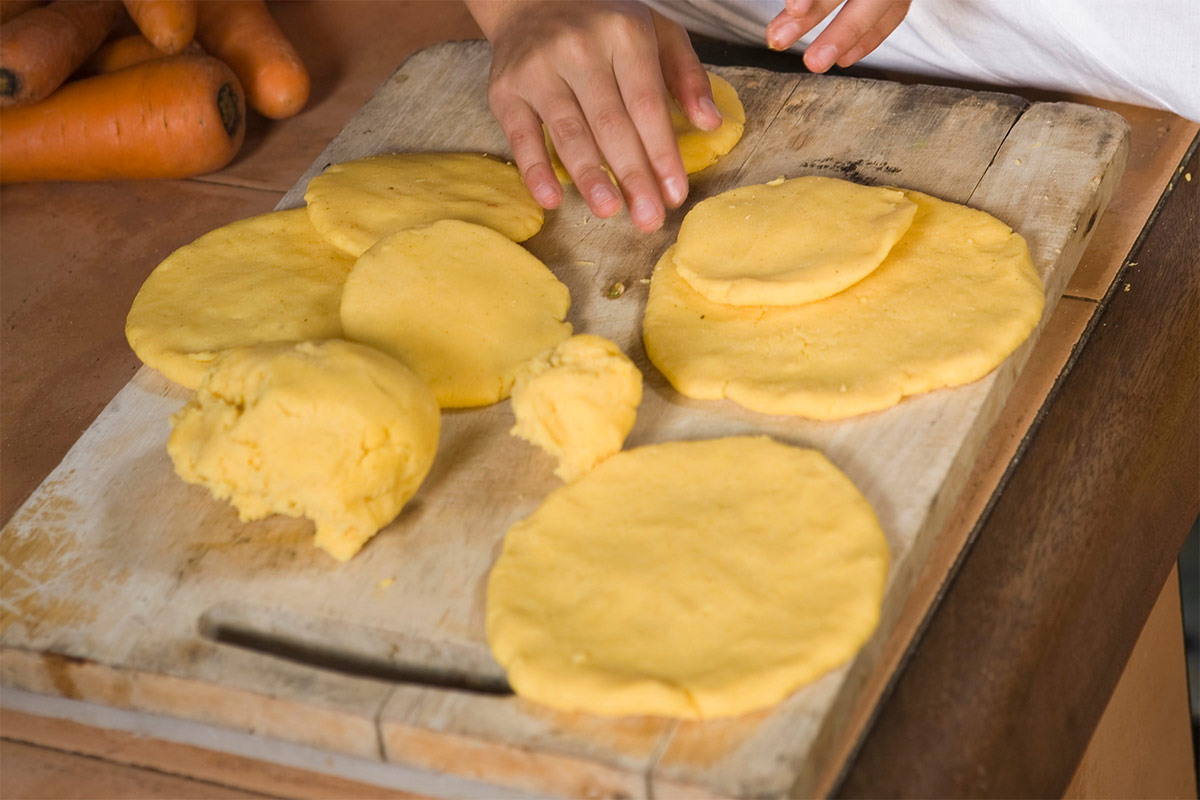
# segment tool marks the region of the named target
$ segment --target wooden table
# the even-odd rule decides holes
[[[845,795],[1040,795],[1140,789],[1148,794],[1194,793],[1173,561],[1200,502],[1200,445],[1197,440],[1200,295],[1200,171],[1195,146],[1197,126],[1170,114],[1104,102],[1130,120],[1134,135],[1127,173],[981,456],[942,540],[948,553],[931,561],[928,590],[906,614],[911,630],[924,626],[912,649],[899,638],[888,657],[901,667],[891,685],[868,687],[859,713],[867,730],[837,789]],[[434,41],[479,35],[460,5],[412,2],[304,2],[273,7],[315,74],[313,102],[301,116],[285,122],[252,124],[243,154],[228,168],[202,179],[162,183],[12,186],[0,191],[1,322],[0,517],[7,520],[138,366],[122,334],[124,315],[145,274],[169,251],[217,225],[271,208],[371,92],[409,52]],[[387,794],[334,778],[206,750],[7,711],[0,718],[4,765],[0,795],[239,796],[262,793],[301,796]],[[707,57],[737,59],[742,54],[715,47]],[[951,556],[967,539],[970,550],[957,564]],[[1122,758],[1111,759],[1113,730]]]

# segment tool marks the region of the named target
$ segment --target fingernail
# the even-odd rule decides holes
[[[557,187],[548,182],[544,182],[535,187],[533,194],[535,198],[542,207],[548,208],[555,204],[558,200]]]
[[[646,198],[640,198],[633,203],[632,214],[635,222],[641,226],[647,226],[655,223],[658,219],[659,213],[655,203]]]
[[[771,48],[777,50],[784,50],[791,46],[801,35],[801,27],[797,22],[789,20],[783,23],[773,30],[769,44]]]
[[[615,190],[610,184],[604,183],[599,183],[591,190],[591,197],[595,208],[600,209],[606,206],[610,206],[615,204],[619,206],[620,199]]]
[[[721,115],[714,102],[709,98],[705,96],[700,98],[699,104],[703,112],[708,118],[708,123],[706,128],[703,124],[701,127],[707,130],[713,130],[721,125],[722,119]]]
[[[810,70],[814,72],[823,72],[829,69],[833,64],[838,54],[836,46],[829,44],[824,44],[811,49],[806,55],[805,60]]]
[[[665,180],[665,184],[667,199],[672,206],[678,206],[683,202],[687,195],[687,186],[686,182],[676,177],[670,177]]]

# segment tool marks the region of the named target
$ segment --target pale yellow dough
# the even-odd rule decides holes
[[[383,237],[394,232],[444,219],[457,219],[489,227],[518,242],[537,234],[543,223],[543,210],[526,188],[516,167],[479,153],[409,153],[378,156],[333,165],[309,182],[305,198],[312,223],[332,244],[357,257]]]
[[[833,178],[810,176],[760,185],[741,187],[701,201],[683,219],[673,258],[679,273],[697,293],[714,302],[738,305],[799,305],[828,297],[849,287],[875,270],[911,224],[917,208],[900,190],[865,186]]]
[[[443,408],[488,405],[508,396],[518,369],[528,360],[571,335],[571,325],[563,321],[569,306],[569,291],[542,262],[519,245],[488,228],[455,220],[446,220],[388,235],[359,258],[345,284],[340,315],[348,338],[374,346],[398,358],[429,383]]]
[[[744,109],[735,89],[723,78],[710,72],[708,76],[715,104],[722,117],[722,124],[714,131],[705,131],[694,126],[675,102],[671,103],[671,116],[684,168],[688,174],[698,172],[716,163],[719,158],[730,152],[740,139],[744,129],[746,118]],[[570,184],[572,180],[559,158],[548,136],[546,142],[557,177],[563,184]]]
[[[603,460],[620,450],[636,419],[636,410],[642,395],[642,375],[632,361],[611,341],[595,335],[581,334],[572,337],[531,360],[518,372],[512,393],[512,408],[516,422],[511,432],[555,456],[559,462],[554,474],[566,481],[574,480]]]
[[[338,339],[320,343],[272,344],[226,351],[212,367],[189,403],[173,417],[168,450],[181,479],[208,487],[217,498],[231,500],[244,522],[277,513],[314,520],[316,527],[315,544],[341,562],[350,558],[381,528],[392,520],[417,490],[433,462],[439,434],[439,410],[429,389],[399,362],[370,348]]]
[[[682,394],[701,399],[728,398],[752,410],[832,420],[891,407],[907,396],[978,380],[1000,364],[1036,327],[1044,307],[1044,291],[1023,239],[998,220],[985,213],[908,190],[918,209],[911,227],[878,269],[856,284],[833,297],[796,307],[740,307],[713,303],[694,291],[680,276],[674,262],[674,249],[668,250],[654,269],[644,321],[644,340],[649,358]]]
[[[651,445],[618,453],[575,482],[554,491],[533,515],[510,528],[487,588],[487,637],[492,650],[519,696],[559,709],[606,715],[651,715],[695,719],[733,716],[770,706],[853,656],[877,625],[889,561],[887,543],[870,505],[847,478],[820,453],[778,443],[762,436]]]
[[[235,222],[210,232],[169,255],[147,278],[134,300],[126,321],[126,336],[137,357],[181,385],[194,389],[215,357],[225,349],[265,342],[312,340],[340,337],[342,332],[338,311],[342,287],[354,260],[327,243],[312,226],[304,208],[270,213]]]

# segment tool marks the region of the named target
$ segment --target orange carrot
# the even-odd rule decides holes
[[[114,0],[59,0],[50,5],[30,10],[0,28],[0,108],[13,107],[37,102],[50,94],[102,43],[120,13],[120,4]]]
[[[223,63],[209,56],[183,54],[146,62],[120,71],[68,83],[42,103],[0,113],[0,183],[52,180],[96,180],[181,178],[213,171],[227,164],[237,152],[245,134],[245,106],[241,86],[232,71]]]
[[[196,30],[197,14],[194,0],[123,0],[127,12],[144,36],[157,48],[167,54],[180,53],[192,40]]]
[[[43,0],[0,0],[0,24],[3,24],[27,11],[44,4]]]
[[[228,63],[245,85],[249,104],[265,116],[276,119],[293,116],[303,108],[309,96],[310,78],[296,51],[274,21],[262,0],[202,0],[198,5],[197,38],[206,51]]]
[[[135,33],[110,39],[89,57],[79,69],[74,77],[84,77],[111,72],[148,61],[167,56],[140,33]],[[193,39],[182,52],[192,54],[204,54],[202,49]]]

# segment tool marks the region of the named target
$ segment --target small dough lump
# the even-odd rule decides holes
[[[554,491],[536,512],[510,529],[489,579],[486,618],[489,646],[518,695],[553,708],[611,716],[646,714],[691,719],[734,716],[773,705],[853,656],[878,624],[889,559],[887,542],[870,505],[846,476],[817,451],[784,445],[762,436],[650,445],[618,453],[576,481]]]
[[[333,165],[311,180],[304,196],[313,226],[333,244],[357,258],[384,235],[443,219],[457,219],[490,227],[514,241],[524,241],[538,232],[544,220],[542,207],[532,197],[514,166],[482,154],[466,153],[408,153],[378,156]]]
[[[169,255],[147,278],[134,300],[126,322],[126,336],[136,355],[145,363],[186,388],[195,389],[214,358],[225,349],[267,342],[313,340],[341,337],[339,305],[343,285],[354,260],[327,243],[312,227],[304,208],[264,214],[226,225],[206,234]]]
[[[835,420],[891,407],[904,397],[978,380],[995,368],[1028,337],[1041,319],[1045,292],[1023,238],[989,214],[908,190],[905,195],[919,206],[913,223],[878,269],[840,294],[801,306],[736,306],[714,303],[698,293],[679,275],[672,247],[660,260],[653,273],[642,332],[648,356],[679,392],[695,399],[729,399],[755,411]]]
[[[722,124],[714,131],[705,131],[693,125],[675,102],[671,103],[671,116],[684,168],[688,174],[698,172],[716,163],[718,159],[732,150],[742,136],[746,120],[745,111],[735,89],[723,78],[710,72],[708,76],[715,104],[722,117]],[[548,135],[546,141],[556,175],[563,184],[570,184],[572,179],[560,160]]]
[[[341,306],[341,319],[348,338],[365,343],[395,356],[428,382],[443,408],[486,405],[507,398],[520,365],[571,335],[571,325],[563,321],[570,303],[569,291],[542,262],[519,245],[488,228],[456,220],[446,220],[388,235],[358,259],[346,283]]]
[[[216,498],[231,500],[244,522],[277,513],[314,520],[316,527],[315,544],[340,561],[348,560],[381,528],[392,520],[417,490],[433,462],[439,435],[439,410],[430,390],[403,365],[371,348],[337,339],[320,343],[270,344],[227,351],[216,361],[189,403],[173,417],[168,452],[181,479],[208,487]]]
[[[511,432],[559,459],[555,474],[565,481],[572,481],[621,448],[636,419],[636,410],[642,395],[642,375],[632,361],[610,340],[589,333],[573,336],[528,362],[518,373],[512,393],[512,409],[517,422]]]
[[[911,224],[918,207],[899,190],[865,186],[833,178],[811,176],[761,185],[741,187],[701,201],[683,219],[674,255],[675,266],[692,289],[713,302],[737,305],[799,305],[828,297],[849,287],[875,270]]]

